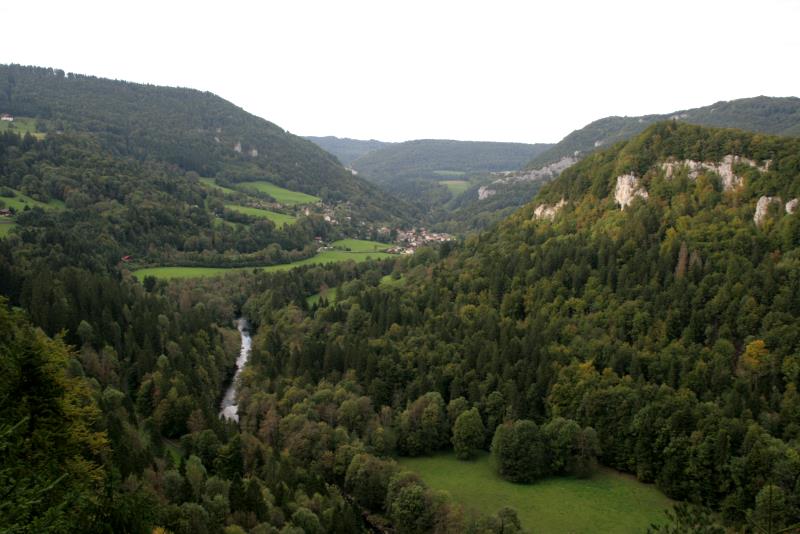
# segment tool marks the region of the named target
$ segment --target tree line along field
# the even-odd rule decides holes
[[[523,527],[530,532],[542,534],[590,534],[598,532],[631,533],[645,532],[650,525],[663,523],[665,516],[664,511],[674,503],[653,486],[636,481],[634,477],[622,474],[610,469],[600,469],[590,478],[557,477],[547,478],[532,484],[516,484],[502,479],[492,467],[492,458],[486,453],[471,462],[459,461],[453,453],[426,457],[400,458],[399,463],[401,467],[419,474],[432,489],[446,491],[469,511],[484,514],[490,514],[505,506],[515,509]]]
[[[165,279],[188,278],[215,276],[231,272],[257,269],[266,272],[272,272],[283,271],[307,265],[315,265],[347,261],[363,262],[369,259],[384,259],[392,256],[382,251],[389,246],[383,243],[351,239],[346,239],[331,243],[334,250],[325,250],[312,257],[289,263],[258,267],[184,267],[174,266],[145,268],[137,270],[133,273],[140,281],[149,276]]]

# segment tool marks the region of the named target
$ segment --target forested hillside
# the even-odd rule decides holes
[[[396,203],[376,188],[348,172],[330,155],[309,141],[286,132],[274,124],[250,114],[214,94],[190,89],[162,87],[98,78],[51,69],[0,64],[0,111],[17,116],[35,118],[42,133],[75,132],[90,133],[103,150],[115,156],[126,156],[141,160],[158,160],[204,176],[223,178],[230,182],[265,180],[287,188],[319,196],[329,202],[349,202],[370,219],[379,220],[399,214]]]
[[[482,184],[476,185],[462,196],[451,206],[447,217],[441,218],[441,227],[446,230],[456,227],[480,229],[500,220],[517,208],[530,201],[544,184],[557,176],[563,170],[594,151],[605,149],[617,142],[628,139],[638,134],[654,123],[667,120],[675,120],[697,125],[738,128],[747,131],[790,136],[800,136],[800,98],[776,98],[763,96],[717,103],[709,106],[660,115],[649,115],[638,117],[609,117],[601,119],[573,132],[526,164],[526,170],[509,176],[497,177]]]
[[[310,408],[343,378],[364,398],[356,404],[341,407],[336,418],[361,434],[373,454],[425,455],[454,445],[464,451],[492,448],[501,476],[527,482],[549,473],[578,472],[594,460],[657,484],[670,497],[708,506],[730,525],[786,527],[800,518],[800,397],[797,393],[800,343],[800,217],[795,199],[800,195],[800,140],[659,122],[634,139],[587,157],[545,188],[535,200],[490,232],[468,239],[463,247],[418,253],[398,268],[399,284],[349,284],[339,288],[335,301],[310,312],[254,296],[245,308],[261,325],[243,403],[246,422],[265,431],[264,437],[286,444],[270,429],[301,424],[280,405],[287,388],[272,381],[271,395],[263,396],[263,384],[280,377],[296,377],[293,396]],[[459,416],[474,407],[479,418],[470,424]],[[385,510],[379,499],[362,503],[376,511]],[[376,463],[369,471],[378,478],[382,468]]]

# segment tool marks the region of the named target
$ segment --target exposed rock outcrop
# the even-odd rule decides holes
[[[620,205],[622,210],[629,206],[637,196],[644,199],[648,198],[648,192],[640,186],[639,181],[634,174],[626,174],[618,177],[615,190],[615,200]]]
[[[538,169],[526,172],[510,172],[502,173],[503,177],[493,181],[489,186],[484,186],[479,189],[479,200],[483,200],[495,194],[497,186],[519,182],[542,181],[547,181],[555,178],[562,172],[569,167],[575,164],[578,160],[578,153],[573,157],[564,157],[558,161]],[[495,188],[490,188],[490,186],[495,186]]]
[[[534,219],[537,220],[544,219],[553,220],[558,212],[566,205],[566,201],[562,198],[558,203],[552,205],[544,204],[537,206],[534,211]]]
[[[256,148],[252,148],[249,152],[250,156],[255,158],[256,157],[259,155],[258,151]]]
[[[787,202],[785,206],[785,210],[787,214],[792,214],[796,212],[800,203],[798,199],[799,198],[795,198]]]
[[[496,194],[496,190],[492,189],[491,189],[487,186],[481,186],[478,191],[478,196],[479,200],[484,200]]]
[[[742,178],[733,172],[734,165],[741,164],[746,164],[763,172],[767,171],[771,162],[767,161],[764,166],[759,166],[756,162],[750,159],[730,154],[723,157],[722,161],[718,162],[702,162],[693,160],[673,161],[664,162],[660,165],[666,172],[666,177],[671,178],[680,167],[687,167],[689,171],[689,178],[693,180],[697,178],[700,173],[704,171],[712,171],[717,173],[721,177],[724,190],[728,191],[739,187],[742,183]]]
[[[769,208],[772,204],[782,204],[782,199],[779,197],[761,196],[758,200],[755,212],[753,219],[756,225],[761,225],[767,216]]]
[[[233,148],[235,152],[240,153],[242,152],[242,147],[241,142],[237,142]]]

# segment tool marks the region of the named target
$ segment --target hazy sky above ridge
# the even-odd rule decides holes
[[[20,63],[152,84],[189,87],[212,92],[298,135],[324,135],[393,141],[423,138],[534,142],[556,142],[571,131],[604,116],[664,113],[755,95],[800,96],[800,0],[722,1],[483,1],[326,1],[206,2],[134,1],[47,1],[0,3],[3,30],[0,63]]]

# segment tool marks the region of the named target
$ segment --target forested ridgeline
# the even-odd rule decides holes
[[[704,126],[742,129],[747,131],[786,136],[800,136],[800,98],[792,97],[773,97],[760,96],[756,97],[717,102],[712,105],[660,115],[656,114],[637,117],[622,117],[616,116],[600,119],[572,132],[553,147],[535,157],[528,165],[528,169],[535,169],[555,162],[564,157],[583,156],[612,145],[617,142],[629,139],[637,135],[653,124],[668,120],[676,120],[687,123]]]
[[[266,180],[289,189],[316,195],[331,203],[348,202],[360,217],[378,221],[403,217],[402,206],[372,185],[346,171],[334,157],[303,138],[295,136],[213,94],[190,89],[162,87],[105,79],[44,68],[15,65],[0,65],[0,111],[17,116],[35,118],[40,131],[53,135],[73,131],[89,133],[107,151],[116,156],[124,155],[139,160],[159,160],[208,177],[223,177],[231,181]]]
[[[402,285],[370,285],[337,293],[336,301],[308,312],[295,305],[252,310],[261,327],[243,392],[244,425],[262,432],[281,447],[280,425],[299,425],[311,432],[329,421],[314,408],[314,392],[346,380],[363,396],[359,427],[367,451],[377,456],[399,453],[415,456],[449,448],[453,438],[448,409],[454,403],[465,411],[476,407],[481,419],[464,426],[480,430],[480,446],[500,457],[501,474],[527,473],[523,480],[559,471],[555,467],[591,465],[593,453],[602,463],[656,483],[668,496],[708,506],[731,525],[796,522],[800,516],[800,216],[782,205],[800,195],[800,140],[661,122],[634,139],[590,156],[548,185],[535,200],[495,229],[470,239],[463,246],[416,256],[402,267]],[[281,377],[297,377],[299,414],[274,406],[286,390]],[[570,436],[564,464],[553,461],[559,436]],[[768,200],[769,208],[754,221],[760,199],[781,197],[781,204]],[[299,460],[313,465],[326,452],[313,450]],[[539,443],[520,457],[516,444]],[[512,469],[503,473],[504,455]],[[538,462],[521,462],[521,458],[538,457]],[[324,450],[337,448],[322,439]]]

